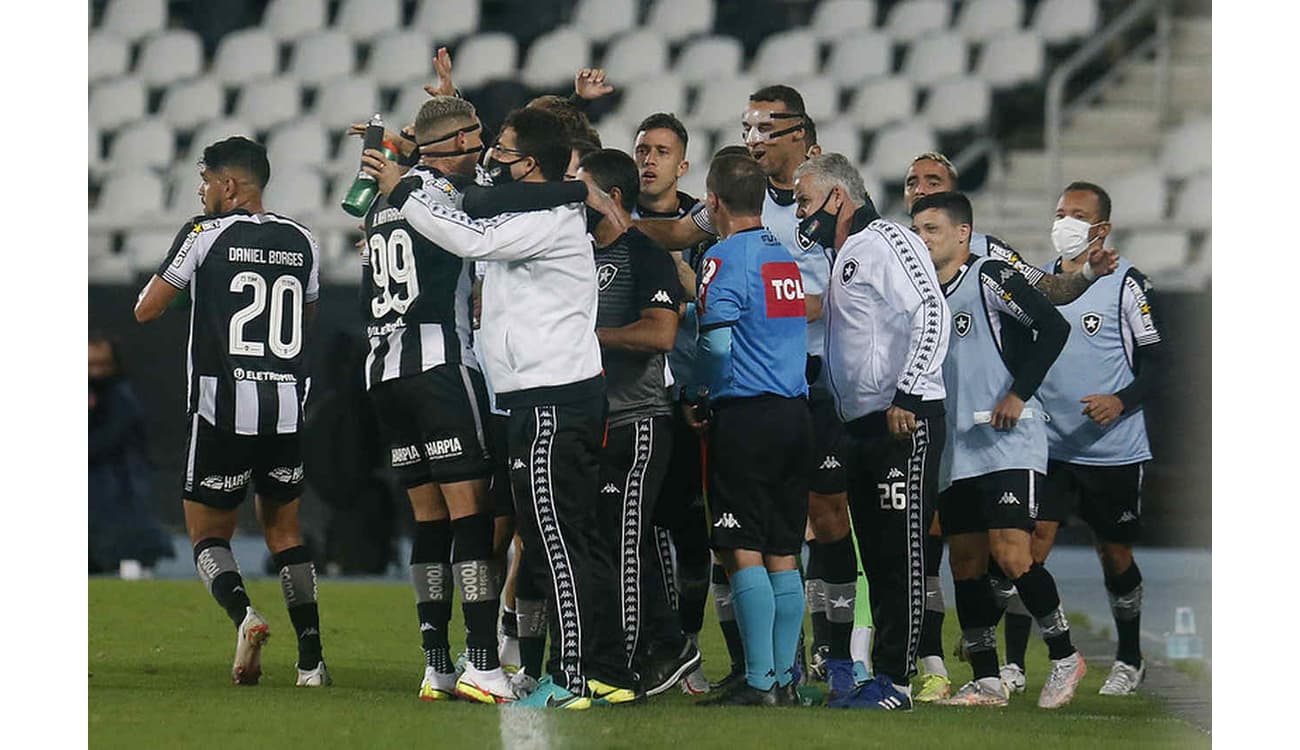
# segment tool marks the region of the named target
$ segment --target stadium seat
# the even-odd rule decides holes
[[[354,40],[368,42],[383,33],[402,27],[402,0],[343,0],[334,23],[334,28],[346,33]]]
[[[890,9],[885,25],[886,32],[896,41],[909,42],[928,34],[946,29],[950,24],[953,3],[943,0],[904,0]]]
[[[550,31],[533,41],[527,53],[521,73],[521,80],[531,88],[548,89],[561,86],[572,81],[576,70],[583,67],[589,67],[591,60],[590,46],[586,38],[573,27],[562,27]]]
[[[476,35],[462,43],[456,52],[454,76],[458,86],[463,90],[475,89],[494,80],[508,79],[513,77],[518,66],[518,50],[517,43],[513,36],[502,32],[490,32]]]
[[[400,82],[418,78],[423,79],[423,83],[430,83],[434,81],[432,61],[436,51],[428,31],[399,30],[377,37],[373,42],[369,56],[367,71],[382,87],[393,86]]]
[[[803,29],[796,29],[773,34],[763,39],[751,64],[748,72],[763,84],[772,84],[817,74],[819,65],[818,42],[811,32]]]
[[[869,31],[875,27],[876,7],[874,0],[824,0],[814,11],[809,28],[818,39],[825,41],[837,39],[853,34]]]
[[[135,73],[147,84],[153,86],[164,86],[170,83],[193,77],[201,73],[203,68],[203,50],[201,41],[196,33],[188,30],[172,30],[149,38],[143,44],[143,49]]]
[[[112,143],[108,161],[108,168],[114,172],[121,172],[137,170],[143,168],[162,169],[171,165],[175,151],[175,141],[171,128],[160,119],[150,118],[129,123],[118,128]]]
[[[124,255],[110,253],[103,255],[91,256],[88,262],[87,271],[88,280],[94,283],[107,284],[128,284],[136,280],[136,275],[129,259]]]
[[[934,133],[927,123],[918,119],[889,125],[877,132],[871,147],[868,162],[870,170],[888,182],[901,181],[914,156],[924,152],[937,150],[938,143]]]
[[[319,245],[321,280],[336,283],[356,284],[361,274],[361,265],[359,252],[349,244],[346,232],[335,230],[313,233]]]
[[[1016,32],[996,37],[986,42],[982,47],[976,67],[976,74],[997,89],[1010,89],[1022,84],[1043,82],[1047,70],[1043,41],[1034,32]]]
[[[656,110],[647,110],[642,114],[637,114],[635,120],[629,120],[617,115],[605,117],[595,126],[600,136],[602,148],[616,148],[631,153],[633,148],[636,126],[644,115]]]
[[[593,42],[604,42],[618,35],[637,28],[637,0],[579,0],[574,16],[574,25],[578,28]]]
[[[153,218],[163,207],[164,193],[162,179],[147,170],[135,170],[112,175],[106,181],[99,195],[98,203],[90,215],[91,225],[125,226],[131,222]]]
[[[1050,44],[1058,44],[1080,40],[1093,34],[1099,27],[1100,15],[1097,0],[1043,0],[1034,13],[1032,27],[1044,41]]]
[[[1163,276],[1179,274],[1188,265],[1190,244],[1188,234],[1178,230],[1149,230],[1131,232],[1123,245],[1116,241],[1115,247],[1158,285]]]
[[[823,121],[830,121],[839,115],[839,93],[835,83],[824,77],[819,76],[793,80],[787,83],[797,90],[804,99],[805,112],[819,124]]]
[[[1186,123],[1165,133],[1160,159],[1161,167],[1171,177],[1182,178],[1211,169],[1212,130],[1210,117]]]
[[[992,109],[992,90],[988,83],[977,77],[964,76],[942,80],[931,88],[927,104],[921,116],[941,134],[974,127],[986,128]]]
[[[817,125],[818,143],[822,149],[823,153],[838,153],[843,155],[852,163],[857,163],[861,157],[861,129],[859,124],[850,118],[824,122],[818,121]]]
[[[1024,14],[1023,0],[969,0],[962,5],[960,14],[956,22],[956,30],[970,42],[981,42],[1006,32],[1018,31],[1022,27]]]
[[[892,201],[892,196],[887,195],[885,185],[866,163],[857,166],[859,173],[862,178],[869,197],[875,205],[878,211],[884,211]]]
[[[225,92],[221,90],[221,85],[208,74],[203,77],[180,83],[173,83],[162,97],[162,106],[159,112],[159,117],[177,130],[191,130],[208,121],[222,116],[226,98]]]
[[[94,123],[90,123],[87,129],[88,133],[88,168],[92,175],[97,174],[103,169],[104,164],[102,134],[99,129]]]
[[[197,159],[174,162],[164,176],[167,187],[167,199],[165,215],[172,218],[178,223],[188,216],[195,215],[203,211],[197,191],[202,181]],[[213,141],[209,141],[198,148],[199,153]]]
[[[399,88],[396,100],[392,108],[386,113],[385,122],[389,130],[398,130],[404,125],[413,123],[418,112],[425,102],[431,97],[421,87],[428,82],[416,79]]]
[[[205,148],[215,142],[236,135],[241,135],[251,138],[255,136],[255,130],[252,124],[242,119],[234,118],[226,118],[207,122],[200,126],[191,139],[189,149],[184,162],[177,165],[173,169],[187,169],[191,175],[197,174],[197,164],[200,159]]]
[[[89,101],[89,113],[91,120],[105,130],[110,131],[127,122],[140,118],[146,113],[147,95],[143,82],[135,77],[126,77],[99,83],[92,88]]]
[[[1162,223],[1166,216],[1169,197],[1166,182],[1159,170],[1153,167],[1138,169],[1110,180],[1105,186],[1111,197],[1112,205],[1112,219],[1116,224],[1127,227],[1153,226]]]
[[[276,40],[264,30],[255,28],[236,31],[221,38],[212,65],[212,76],[224,85],[239,84],[275,75],[278,67],[278,52]]]
[[[134,42],[154,32],[160,31],[165,28],[167,19],[167,0],[112,0],[105,11],[100,29],[115,35],[129,42]]]
[[[699,200],[703,201],[707,192],[706,182],[709,159],[707,159],[699,166],[694,166],[678,181],[678,189]]]
[[[266,188],[264,204],[268,211],[301,221],[321,211],[324,187],[321,177],[312,171],[294,167],[276,172],[273,167],[272,178]]]
[[[113,255],[112,249],[113,239],[111,233],[102,231],[90,231],[88,234],[88,256],[92,261],[97,258]]]
[[[686,156],[691,165],[688,170],[688,175],[693,172],[706,175],[714,152],[712,132],[702,129],[697,131],[688,131],[688,138]],[[693,197],[702,198],[703,196],[692,193]]]
[[[123,75],[128,71],[130,60],[130,51],[128,42],[113,34],[104,32],[90,33],[88,50],[89,72],[89,82],[93,83]]]
[[[427,34],[433,34],[439,44],[446,45],[476,31],[480,24],[480,0],[421,0],[409,28]]]
[[[288,71],[300,81],[308,85],[318,84],[334,78],[350,74],[354,70],[355,58],[353,43],[343,31],[329,30],[303,37],[295,43]]]
[[[921,87],[927,87],[941,80],[966,74],[968,67],[968,55],[967,44],[958,34],[945,32],[924,37],[913,42],[908,49],[902,74]]]
[[[854,88],[875,78],[892,74],[893,44],[888,36],[872,31],[864,31],[842,38],[835,42],[823,73],[843,88]]]
[[[327,17],[327,0],[271,0],[264,13],[260,27],[279,41],[291,41],[325,28]]]
[[[318,89],[313,111],[315,116],[330,130],[344,130],[352,123],[365,121],[380,110],[381,105],[378,89],[374,81],[367,77],[346,76],[322,83]]]
[[[626,86],[641,80],[663,74],[667,68],[668,58],[668,48],[663,38],[653,31],[639,30],[620,37],[611,44],[605,55],[601,66],[606,70],[610,81],[615,86]]]
[[[649,114],[655,112],[684,113],[686,104],[686,89],[684,84],[670,73],[659,77],[640,81],[626,88],[617,115],[620,119],[636,123]],[[630,143],[616,147],[626,150],[630,150]]]
[[[169,230],[155,229],[141,229],[128,232],[123,243],[122,254],[135,272],[151,273],[158,269],[168,253],[176,234],[175,228]]]
[[[330,145],[327,131],[328,123],[314,118],[305,118],[279,126],[274,129],[266,139],[267,155],[272,168],[272,174],[280,173],[302,169],[320,169],[329,161]]]
[[[877,78],[864,84],[854,95],[848,114],[854,121],[867,130],[874,130],[892,123],[908,120],[915,114],[917,94],[914,84],[901,76]]]
[[[1212,191],[1212,174],[1208,172],[1191,177],[1179,190],[1173,217],[1174,221],[1181,226],[1196,229],[1211,229]]]
[[[243,87],[237,99],[234,114],[245,121],[254,129],[261,130],[297,117],[301,109],[301,93],[295,81],[286,77],[278,77],[250,83]]]
[[[741,76],[737,77],[713,79],[705,83],[698,93],[689,119],[693,126],[719,130],[724,129],[731,134],[731,140],[739,140],[740,121],[748,96],[759,88],[752,77]]]
[[[697,34],[708,34],[713,27],[715,16],[714,2],[710,1],[694,0],[657,0],[648,14],[646,26],[652,28],[665,37],[668,42],[675,44]]]
[[[740,73],[743,56],[743,49],[740,41],[732,37],[722,36],[707,36],[694,39],[687,43],[679,55],[673,70],[686,84],[694,86],[702,84],[710,80],[734,77]]]

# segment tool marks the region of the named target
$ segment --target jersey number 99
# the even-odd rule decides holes
[[[393,310],[403,315],[419,295],[419,285],[411,237],[403,228],[393,229],[387,239],[381,234],[373,234],[368,241],[372,278],[378,294],[371,302],[371,312],[374,319],[380,319]]]

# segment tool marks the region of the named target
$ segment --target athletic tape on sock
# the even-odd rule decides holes
[[[854,605],[856,594],[856,582],[844,583],[832,583],[826,582],[824,590],[824,604],[827,620],[836,623],[854,623]]]
[[[933,612],[942,613],[947,611],[939,576],[927,576],[925,582],[925,610]]]
[[[1140,616],[1142,604],[1143,588],[1140,583],[1131,591],[1122,595],[1117,595],[1112,592],[1108,591],[1108,595],[1114,618],[1118,621],[1130,621]]]
[[[451,590],[453,585],[451,581],[451,565],[444,563],[415,563],[410,566],[411,578],[416,594],[416,603],[431,602],[449,602],[451,598]]]
[[[451,567],[454,575],[455,584],[464,603],[473,603],[498,599],[495,583],[497,564],[492,560],[471,560],[453,563]]]
[[[997,644],[996,637],[996,626],[966,628],[962,630],[963,640],[968,651],[973,653],[994,650]]]
[[[547,606],[544,600],[527,600],[516,598],[516,618],[519,638],[541,637],[546,634],[547,624]]]
[[[826,584],[823,579],[811,579],[805,580],[805,597],[807,602],[807,606],[810,613],[826,612]]]
[[[281,568],[279,573],[282,591],[286,607],[291,608],[302,605],[317,602],[317,577],[313,562],[307,562],[288,565]]]
[[[226,546],[214,546],[204,548],[196,554],[196,569],[200,578],[209,592],[212,592],[213,581],[222,573],[231,572],[238,574],[240,571],[230,548]]]
[[[735,617],[734,606],[732,598],[732,591],[729,584],[721,584],[715,583],[711,585],[719,622],[725,622],[734,621]]]
[[[1045,639],[1065,634],[1069,631],[1069,624],[1062,606],[1058,606],[1054,611],[1043,617],[1037,620],[1043,637]]]

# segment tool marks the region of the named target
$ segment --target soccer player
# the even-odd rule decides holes
[[[913,204],[913,226],[929,248],[951,312],[952,338],[942,370],[947,393],[947,440],[940,469],[939,514],[948,542],[964,645],[969,653],[975,677],[941,705],[1006,706],[1009,695],[998,674],[995,627],[1001,611],[987,575],[990,554],[1021,592],[1028,610],[1037,615],[1054,665],[1037,703],[1045,709],[1068,704],[1087,667],[1073,645],[1052,575],[1042,566],[1033,564],[1029,545],[1048,452],[1042,406],[1034,394],[1068,337],[1068,325],[1047,299],[1032,289],[1022,275],[1001,260],[972,254],[968,245],[973,221],[969,200],[959,192],[931,194]]]
[[[743,141],[767,178],[761,221],[793,255],[800,269],[807,309],[807,375],[810,385],[808,404],[813,420],[814,438],[808,514],[817,542],[810,544],[808,568],[818,576],[809,575],[808,592],[815,634],[827,633],[827,677],[832,695],[847,695],[855,686],[851,647],[857,571],[850,531],[845,474],[840,449],[845,437],[822,366],[825,329],[822,297],[829,275],[829,260],[822,245],[800,241],[797,231],[799,221],[794,193],[794,172],[816,149],[810,138],[803,97],[790,86],[776,85],[762,88],[752,94],[741,119]],[[715,233],[708,209],[700,206],[689,217],[674,221],[641,221],[638,226],[670,249],[697,243]]]
[[[670,385],[672,448],[655,512],[654,529],[660,554],[658,562],[670,606],[677,615],[682,633],[697,647],[710,585],[710,555],[708,547],[708,526],[701,489],[701,439],[690,427],[683,412],[681,385],[692,378],[697,322],[694,299],[699,262],[711,239],[695,246],[670,252],[686,300],[685,311],[672,349],[668,354]],[[660,112],[649,115],[638,126],[634,142],[634,156],[640,182],[632,218],[676,218],[684,217],[699,201],[677,187],[690,166],[686,158],[688,131],[674,115]],[[681,687],[688,694],[703,694],[711,688],[699,665],[682,678]],[[743,674],[743,656],[739,652],[739,633],[733,618],[721,623],[728,647],[735,656],[733,662]]]
[[[924,671],[920,677],[916,700],[930,703],[950,695],[950,683],[943,659],[942,631],[945,609],[939,578],[943,548],[937,515],[926,540],[926,600],[919,653]],[[1003,261],[1022,273],[1031,284],[1056,304],[1066,304],[1081,295],[1095,279],[1112,272],[1115,266],[1115,253],[1098,249],[1072,273],[1047,273],[1023,261],[1017,252],[1001,239],[972,229],[969,246],[976,252]],[[903,196],[904,209],[910,212],[915,201],[930,194],[957,190],[958,170],[943,153],[927,152],[916,156],[905,173]],[[1019,600],[1013,600],[1008,611],[1008,627],[1015,628],[1023,623],[1027,637],[1030,619]],[[1009,684],[1024,688],[1023,676],[1004,671]]]
[[[297,686],[328,686],[331,680],[322,656],[315,567],[300,533],[298,510],[303,485],[302,406],[308,387],[304,350],[307,321],[312,317],[319,291],[319,249],[309,230],[293,220],[266,211],[261,200],[271,173],[264,146],[237,135],[209,145],[202,154],[199,196],[205,212],[183,226],[161,266],[142,291],[135,307],[135,318],[142,323],[159,318],[182,290],[188,290],[191,317],[188,356],[187,418],[190,424],[182,494],[185,519],[199,577],[238,630],[232,677],[235,684],[256,685],[261,675],[261,649],[271,634],[268,624],[252,606],[229,544],[250,483],[255,488],[257,516],[280,577],[283,595],[298,641]]]
[[[804,294],[798,266],[779,240],[761,224],[766,179],[760,166],[749,156],[724,156],[713,160],[706,182],[708,207],[723,239],[704,255],[699,302],[698,388],[694,396],[708,403],[694,409],[693,422],[708,422],[710,512],[713,524],[711,544],[726,566],[744,649],[746,677],[704,705],[797,705],[795,659],[805,604],[797,561],[807,517],[807,478],[812,437],[803,360],[807,343]]]
[[[1065,348],[1039,389],[1040,397],[1053,420],[1047,424],[1049,455],[1046,485],[1033,540],[1034,562],[1043,563],[1050,552],[1058,528],[1074,506],[1093,531],[1118,638],[1116,657],[1100,695],[1133,695],[1146,673],[1139,640],[1143,577],[1133,557],[1133,543],[1139,538],[1143,468],[1151,456],[1142,407],[1154,388],[1161,364],[1161,339],[1153,310],[1150,282],[1130,261],[1121,258],[1116,273],[1100,280],[1078,299],[1057,309],[1073,325]],[[1058,202],[1051,238],[1060,258],[1048,265],[1053,272],[1068,273],[1083,265],[1086,251],[1105,242],[1110,232],[1111,199],[1103,188],[1089,182],[1068,184]],[[1012,645],[1023,660],[1024,642],[1013,644],[1008,634],[1008,663],[1012,663]]]
[[[537,575],[543,580],[556,630],[546,676],[531,695],[518,703],[526,707],[589,708],[594,700],[624,704],[641,698],[624,658],[619,616],[614,613],[619,589],[598,510],[599,454],[604,425],[605,386],[595,325],[598,284],[583,210],[577,203],[477,222],[463,213],[443,207],[426,191],[400,178],[400,168],[372,149],[363,156],[364,169],[377,177],[380,190],[416,231],[455,255],[489,262],[484,275],[481,332],[487,370],[500,406],[507,409],[512,481],[525,553],[538,555],[540,566],[525,565],[520,575]],[[561,122],[553,115],[531,107],[510,114],[487,161],[494,183],[560,181],[570,157],[570,147]],[[617,216],[607,195],[588,183],[588,203]]]
[[[652,524],[672,446],[671,416],[673,409],[667,386],[666,356],[676,337],[683,294],[674,264],[667,252],[633,228],[625,229],[602,219],[590,228],[596,244],[595,257],[599,289],[596,333],[601,345],[609,405],[606,442],[601,454],[601,504],[613,517],[607,528],[620,529],[618,562],[622,587],[624,643],[630,665],[640,674],[643,689],[649,697],[664,692],[700,664],[700,653],[696,644],[686,638],[671,607],[661,568],[659,541]],[[636,206],[639,179],[637,165],[626,152],[606,148],[584,157],[579,168],[628,212]]]
[[[917,236],[899,224],[880,218],[865,191],[861,176],[843,155],[828,153],[810,159],[795,171],[795,195],[803,242],[834,248],[834,261],[826,294],[826,367],[829,384],[849,437],[841,455],[848,468],[847,490],[868,585],[875,635],[871,650],[874,678],[845,692],[837,686],[832,668],[828,706],[892,710],[911,710],[910,679],[914,673],[924,591],[922,538],[932,513],[936,470],[943,443],[944,388],[940,368],[948,343],[948,311],[924,247]]]
[[[499,662],[496,626],[502,573],[493,551],[494,519],[487,492],[493,466],[493,447],[487,390],[472,347],[470,292],[473,281],[470,264],[421,235],[385,197],[377,198],[365,219],[366,246],[362,253],[362,299],[370,347],[366,363],[366,385],[390,453],[393,471],[407,490],[416,524],[409,564],[425,657],[425,672],[418,696],[424,700],[444,700],[454,695],[484,703],[512,702],[516,695]],[[462,186],[472,184],[477,156],[483,149],[480,125],[471,104],[456,97],[437,96],[424,103],[413,126],[420,160],[404,177],[445,208],[457,208]],[[468,661],[459,675],[453,664],[448,639],[453,590],[460,593],[465,624]]]

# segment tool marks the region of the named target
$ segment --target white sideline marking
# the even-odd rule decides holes
[[[543,708],[539,710],[520,708],[507,705],[498,708],[499,730],[502,746],[506,750],[549,750],[552,746],[548,710]]]

